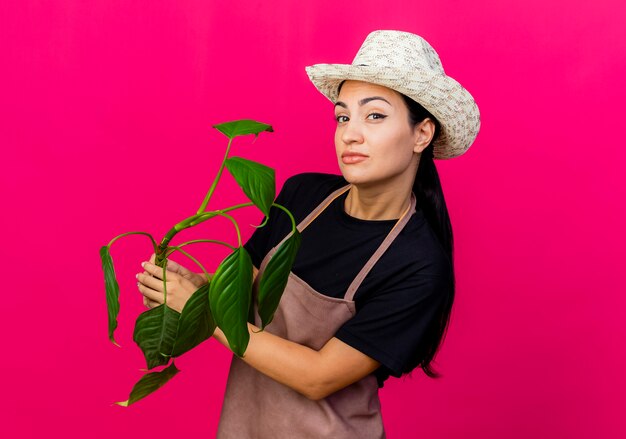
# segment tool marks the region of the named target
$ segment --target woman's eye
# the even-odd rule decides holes
[[[336,115],[336,120],[339,124],[340,123],[347,121],[347,116],[341,115],[337,116]]]
[[[387,117],[388,116],[378,113],[370,113],[372,114],[368,115],[368,118],[375,119],[383,119]]]

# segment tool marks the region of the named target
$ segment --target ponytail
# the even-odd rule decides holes
[[[453,237],[452,228],[439,177],[433,158],[433,145],[441,130],[439,122],[422,105],[402,94],[403,98],[409,109],[410,121],[413,126],[419,123],[428,117],[435,123],[435,133],[428,147],[422,151],[413,188],[417,204],[421,209],[427,221],[448,257],[451,266],[448,295],[438,311],[435,322],[425,335],[424,347],[415,358],[411,367],[421,367],[426,375],[432,378],[437,378],[441,376],[430,365],[442,342],[448,327],[454,295],[455,283],[453,261]]]

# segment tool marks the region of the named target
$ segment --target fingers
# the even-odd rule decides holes
[[[193,281],[182,275],[168,269],[167,274],[167,281],[165,285],[163,281],[163,268],[159,267],[151,262],[143,262],[142,267],[147,271],[136,274],[138,290],[144,297],[144,305],[150,308],[161,305],[165,300],[165,286],[167,286],[167,306],[181,313],[186,302],[198,288]],[[202,276],[192,273],[194,277],[200,277]]]
[[[196,276],[192,279],[189,280],[198,288],[199,288],[211,281],[213,275],[211,274],[206,275],[200,274]]]
[[[163,268],[156,265],[150,262],[142,262],[142,266],[146,272],[158,279],[163,279]],[[166,275],[168,281],[177,279],[178,274],[174,271],[170,270],[170,261],[168,261],[167,268],[168,273]]]
[[[151,300],[144,296],[143,299],[143,303],[147,308],[151,308],[150,309],[160,305],[160,303]]]
[[[170,260],[168,260],[167,269],[179,274],[183,276],[187,275],[191,273],[191,271],[179,264],[174,261]]]
[[[182,276],[187,276],[190,274],[196,274],[179,264],[174,261],[167,259],[167,271],[178,274]],[[142,267],[152,275],[157,277],[162,278],[163,269],[154,263],[154,255],[150,259],[150,261],[142,263]],[[169,272],[168,277],[169,279]]]
[[[139,291],[143,295],[146,300],[144,300],[144,304],[148,303],[149,306],[151,301],[157,305],[163,303],[164,299],[164,295],[163,292],[156,291],[148,287],[140,282],[139,281],[137,286]]]
[[[147,270],[142,273],[138,273],[136,277],[138,281],[137,284],[138,289],[143,296],[143,304],[149,308],[153,308],[159,305],[163,302],[163,290],[162,269],[154,264],[156,255],[153,253],[150,259],[150,263],[143,262],[144,269],[148,268],[155,274],[153,275],[149,272]],[[156,276],[158,271],[158,279]]]
[[[185,267],[178,263],[172,260],[168,259],[167,264],[167,270],[175,273],[179,274],[184,277],[191,278],[197,275],[197,274],[191,271]],[[153,253],[149,261],[150,264],[155,265],[156,255]],[[150,274],[157,275],[151,272]],[[162,274],[162,268],[161,271]]]
[[[147,287],[158,292],[163,292],[164,290],[163,284],[163,280],[159,278],[155,277],[151,275],[147,272],[139,273],[135,276],[141,285],[142,284]]]

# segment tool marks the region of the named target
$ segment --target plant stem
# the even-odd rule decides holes
[[[164,290],[163,294],[164,296],[164,300],[163,304],[166,308],[167,306],[167,287],[166,283],[167,283],[166,277],[167,267],[167,260],[165,257],[164,262],[162,268],[163,273],[162,277],[163,281],[163,286]],[[164,331],[164,326],[166,325],[163,325],[162,332]],[[166,310],[163,311],[166,312]]]
[[[190,244],[201,243],[211,243],[223,245],[234,251],[235,247],[225,242],[217,240],[203,239],[197,239],[199,240],[194,240],[185,242],[178,245],[177,248],[182,248],[182,247]]]
[[[238,209],[247,207],[254,206],[254,203],[250,202],[246,203],[244,203],[232,206],[231,207],[219,210],[219,212],[225,213],[230,211]]]
[[[157,245],[156,241],[154,239],[149,233],[139,231],[135,231],[133,232],[129,232],[121,234],[115,237],[108,243],[107,247],[109,247],[110,248],[113,243],[117,240],[121,238],[129,235],[138,234],[148,236],[152,242],[153,246],[156,252]]]
[[[292,225],[292,231],[296,231],[295,230],[297,226],[294,218],[290,211],[288,209],[281,205],[276,203],[273,203],[272,206],[276,207],[284,211],[289,217],[291,221]]]
[[[218,172],[214,179],[214,180],[197,213],[200,214],[204,211],[216,187],[218,182],[221,177],[223,170],[225,166],[225,162],[229,154],[230,149],[233,139],[234,138],[230,138],[227,146],[226,151]]]
[[[172,247],[169,247],[168,250],[171,250],[167,255],[168,258],[173,252],[177,251],[181,253],[185,256],[189,258],[193,262],[202,270],[205,275],[206,279],[209,280],[210,276],[208,272],[204,267],[197,259],[187,252],[181,249],[180,246],[176,246]]]
[[[233,224],[236,230],[238,241],[238,246],[240,247],[242,246],[242,242],[240,230],[238,225],[235,219],[230,215],[225,213],[219,212],[218,215],[226,218],[230,220]]]
[[[157,248],[155,242],[155,253],[157,254],[156,265],[161,266],[164,257],[161,256],[175,235],[180,231],[203,222],[216,216],[225,216],[225,213],[242,208],[254,206],[254,203],[250,202],[246,203],[243,203],[219,210],[200,213],[187,218],[174,226],[165,236]],[[231,216],[226,216],[232,221],[234,221]],[[238,236],[240,235],[238,228]],[[213,241],[205,241],[209,243]],[[219,243],[216,240],[215,243]]]

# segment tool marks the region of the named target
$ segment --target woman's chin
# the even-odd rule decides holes
[[[367,177],[364,173],[360,172],[354,172],[356,171],[347,167],[341,167],[341,172],[344,178],[348,183],[353,184],[361,184],[368,181]]]
[[[368,186],[372,184],[376,184],[376,180],[367,175],[362,173],[346,172],[341,171],[345,180],[350,184],[357,186]]]

